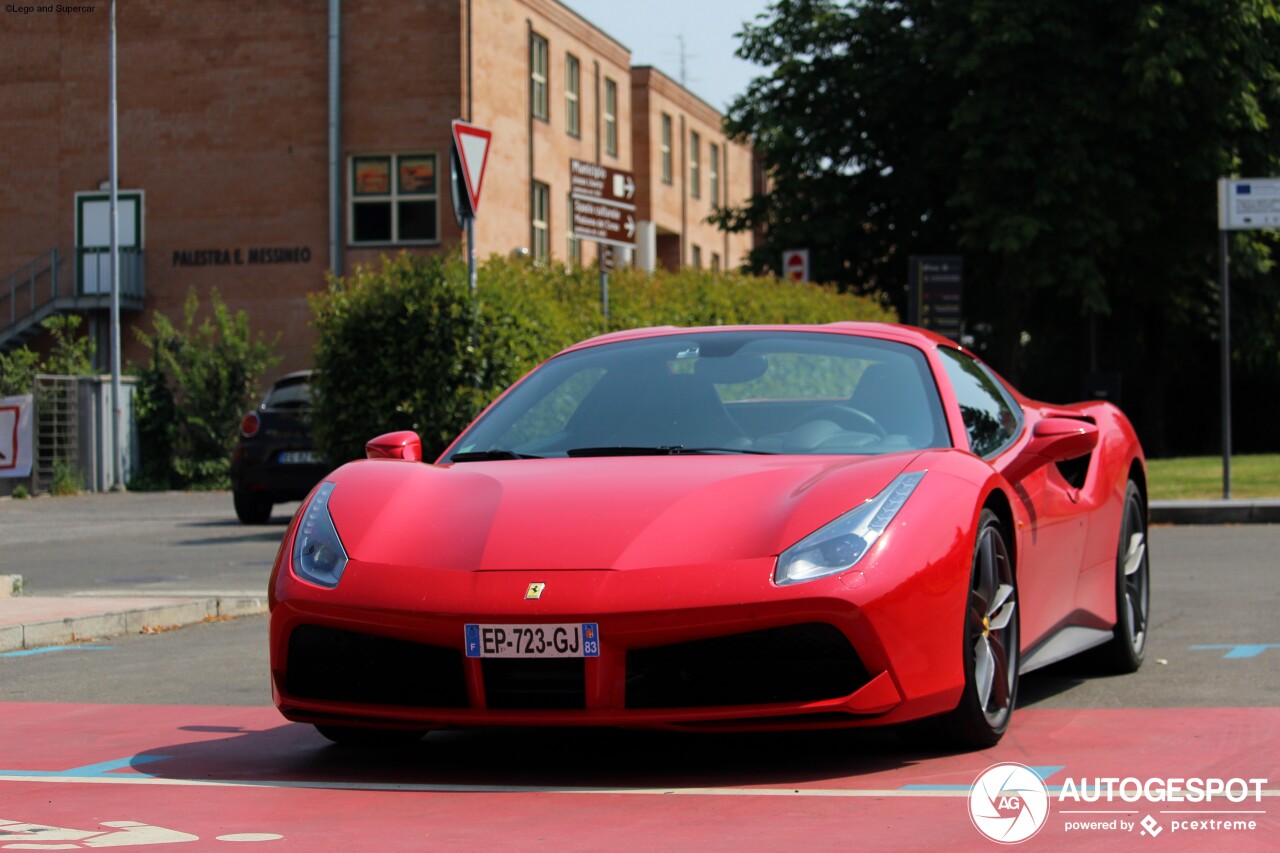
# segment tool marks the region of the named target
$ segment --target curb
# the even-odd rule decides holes
[[[1280,523],[1280,500],[1272,499],[1253,500],[1179,501],[1154,501],[1150,503],[1149,516],[1151,523],[1183,525],[1256,524],[1269,524]]]
[[[221,618],[231,618],[268,612],[266,597],[227,596],[192,599],[175,603],[170,602],[152,607],[136,606],[121,610],[12,625],[0,626],[0,653],[25,650],[43,646],[62,645],[94,639],[144,632],[148,629],[158,629],[188,625]]]

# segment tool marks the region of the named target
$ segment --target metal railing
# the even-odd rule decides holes
[[[53,310],[70,310],[109,307],[110,291],[110,254],[107,248],[72,247],[50,249],[0,279],[0,340],[4,340],[15,328],[40,315],[47,314],[46,307],[53,306]],[[120,292],[122,306],[140,310],[145,292],[143,251],[135,248],[120,248]]]

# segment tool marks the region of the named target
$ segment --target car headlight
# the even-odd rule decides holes
[[[293,570],[299,577],[322,586],[331,588],[337,585],[348,562],[348,558],[337,532],[328,509],[329,499],[336,485],[332,482],[323,482],[306,508],[296,536],[293,551]]]
[[[775,572],[775,582],[780,585],[802,582],[842,572],[851,568],[866,554],[892,521],[924,476],[924,472],[900,474],[878,495],[815,531],[785,550],[779,555]]]

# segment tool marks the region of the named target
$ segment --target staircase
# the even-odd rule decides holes
[[[0,352],[18,347],[41,332],[41,322],[48,317],[60,313],[84,313],[110,309],[109,273],[109,253],[106,249],[75,247],[69,249],[53,248],[0,279]],[[120,310],[142,311],[145,295],[143,253],[137,249],[121,247],[120,252]],[[86,287],[90,283],[102,283],[102,287]]]

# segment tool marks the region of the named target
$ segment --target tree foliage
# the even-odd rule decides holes
[[[1280,175],[1280,8],[1274,0],[1075,0],[973,0],[964,4],[934,0],[781,0],[743,32],[739,55],[768,68],[730,108],[727,130],[756,144],[772,179],[771,192],[719,217],[729,228],[765,227],[767,237],[751,258],[755,268],[769,267],[786,247],[809,246],[817,276],[855,290],[881,289],[902,305],[908,255],[962,253],[966,270],[966,310],[971,326],[991,327],[984,355],[1034,393],[1076,396],[1081,374],[1092,367],[1124,371],[1127,401],[1154,447],[1164,444],[1161,428],[1174,404],[1164,398],[1170,376],[1202,378],[1211,388],[1217,309],[1215,180],[1222,175]],[[1275,238],[1255,232],[1235,236],[1233,282],[1245,304],[1273,306],[1236,327],[1237,361],[1247,369],[1280,384],[1275,301],[1280,292],[1269,264]],[[1198,423],[1192,435],[1170,435],[1172,441],[1204,441],[1213,436]]]
[[[0,396],[29,394],[33,392],[36,375],[42,373],[71,376],[82,376],[91,374],[93,343],[89,337],[76,334],[83,320],[78,314],[48,316],[40,325],[50,334],[52,343],[48,357],[42,359],[39,354],[25,346],[16,348],[10,352],[0,352]]]
[[[134,405],[141,448],[140,472],[130,488],[229,488],[230,454],[237,441],[239,423],[245,411],[252,406],[264,372],[277,361],[272,344],[252,334],[246,311],[231,312],[216,289],[211,292],[209,309],[201,319],[200,300],[192,288],[184,305],[182,326],[177,326],[159,311],[152,316],[153,333],[138,332],[139,338],[152,353],[147,365],[134,369],[139,378]]]

